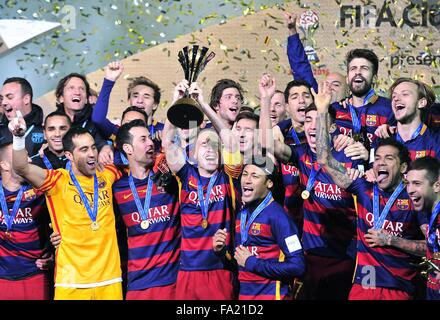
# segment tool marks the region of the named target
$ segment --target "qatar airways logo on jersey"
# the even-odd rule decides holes
[[[224,201],[225,197],[224,185],[215,185],[211,191],[209,203],[218,202]],[[200,206],[200,202],[198,198],[198,194],[197,191],[191,191],[188,196],[188,198],[191,202],[193,204],[199,207]]]
[[[384,224],[380,227],[385,230],[386,230],[394,236],[402,237],[403,231],[403,223],[401,222],[390,221],[385,219]],[[374,217],[373,213],[369,212],[368,212],[365,219],[370,227],[374,227]]]
[[[298,167],[296,167],[292,165],[282,164],[282,173],[285,174],[289,174],[296,177],[299,176],[299,172],[297,168]]]
[[[13,224],[24,224],[31,223],[33,222],[32,209],[28,207],[24,208],[19,208],[15,218],[13,221]],[[0,211],[0,219],[1,223],[6,223],[4,217],[3,213],[4,212]]]
[[[171,218],[171,213],[170,213],[167,205],[161,205],[163,206],[152,207],[154,208],[149,208],[147,221],[151,224],[169,221]],[[131,219],[136,223],[141,223],[142,219],[141,215],[137,212],[133,212],[131,215]]]
[[[334,184],[323,183],[321,182],[317,182],[314,187],[314,192],[317,197],[330,200],[342,200],[342,196],[343,194],[341,188]]]
[[[103,190],[97,195],[99,195],[98,199],[98,207],[102,207],[111,205],[111,200],[107,190]],[[73,198],[74,202],[81,205],[81,206],[85,206],[84,205],[79,194],[75,194]],[[91,206],[92,208],[93,206],[93,195],[92,193],[88,193],[84,192]]]
[[[339,130],[341,134],[346,135],[352,138],[353,138],[353,130],[345,127],[339,127]],[[367,137],[370,143],[372,143],[374,139],[374,134],[370,133],[366,133]]]

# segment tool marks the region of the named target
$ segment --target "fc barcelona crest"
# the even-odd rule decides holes
[[[105,187],[106,186],[106,182],[105,180],[102,180],[98,181],[98,188],[101,189]]]
[[[377,116],[375,115],[367,115],[366,120],[366,125],[369,126],[376,126],[377,120]]]
[[[44,139],[44,134],[40,132],[34,132],[33,134],[32,132],[31,138],[32,142],[36,144],[38,144],[43,143]]]
[[[257,235],[261,233],[261,224],[259,223],[253,223],[251,227],[251,230],[250,231],[252,235]]]
[[[36,194],[34,190],[32,189],[28,189],[30,190],[25,191],[23,195],[23,196],[25,200],[26,201],[30,201],[35,199],[36,198]]]
[[[421,158],[426,156],[426,151],[424,150],[420,150],[422,151],[416,151],[415,158],[418,159],[416,158]]]
[[[398,199],[396,203],[397,208],[400,210],[408,210],[409,208],[409,199]]]

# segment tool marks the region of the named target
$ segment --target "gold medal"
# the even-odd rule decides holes
[[[310,194],[311,193],[307,190],[303,190],[301,194],[302,199],[303,199],[305,200],[309,198]]]
[[[91,228],[93,231],[97,231],[99,229],[99,225],[95,220],[93,223],[92,221]]]
[[[202,226],[205,230],[208,226],[208,221],[205,219],[203,219],[202,222]]]
[[[361,134],[359,133],[355,133],[353,136],[354,141],[357,142],[361,141]]]
[[[145,230],[146,229],[148,229],[149,225],[149,224],[148,220],[142,220],[140,226],[141,224],[141,228]]]
[[[8,229],[5,233],[5,235],[9,238],[13,237],[12,236],[10,231]]]
[[[437,252],[433,253],[433,259],[438,260],[440,260],[440,252]]]

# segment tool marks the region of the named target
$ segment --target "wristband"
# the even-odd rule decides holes
[[[13,150],[20,151],[25,149],[25,140],[26,140],[25,136],[19,137],[14,135],[13,138]]]

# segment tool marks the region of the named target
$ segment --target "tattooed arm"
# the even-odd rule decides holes
[[[387,231],[383,229],[376,230],[370,229],[365,236],[366,241],[370,247],[385,246],[389,246],[397,248],[403,251],[413,255],[420,256],[424,256],[426,252],[426,240],[412,240],[406,239],[393,235]],[[426,224],[420,227],[426,238]]]
[[[329,129],[330,117],[328,110],[331,99],[331,92],[327,84],[323,87],[322,82],[317,93],[313,90],[313,94],[315,98],[315,104],[318,110],[317,125],[316,147],[317,159],[318,163],[324,167],[338,186],[345,189],[352,183],[352,180],[347,172],[346,168],[334,158],[331,152]]]

